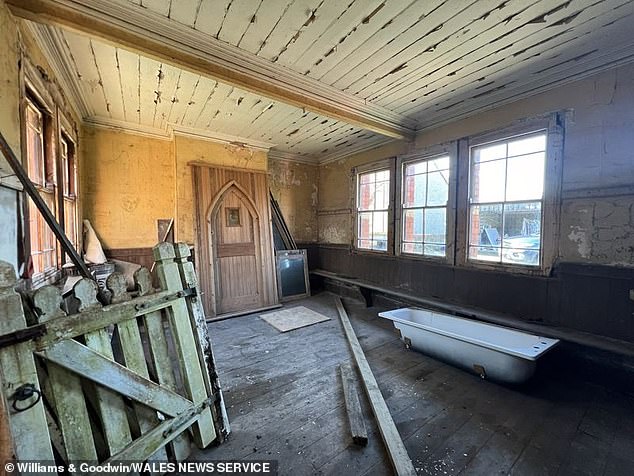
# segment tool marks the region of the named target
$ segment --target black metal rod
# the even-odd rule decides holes
[[[17,158],[1,132],[0,133],[0,149],[14,172],[22,184],[26,192],[33,201],[44,218],[46,222],[55,235],[60,244],[82,276],[94,280],[94,278],[86,265],[70,242],[68,238],[50,210],[29,178],[21,163]]]

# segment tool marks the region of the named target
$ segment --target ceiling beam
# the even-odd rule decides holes
[[[320,82],[285,68],[158,14],[131,2],[117,0],[4,0],[14,15],[37,22],[63,26],[189,70],[266,97],[349,123],[391,138],[412,140],[417,124],[406,117]]]

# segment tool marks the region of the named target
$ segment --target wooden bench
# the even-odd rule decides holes
[[[459,305],[438,299],[413,295],[391,288],[377,285],[367,281],[322,270],[317,269],[309,272],[313,276],[358,288],[368,307],[372,305],[372,295],[376,293],[393,298],[401,302],[433,309],[451,314],[474,319],[553,338],[634,359],[634,343],[563,327],[551,326],[547,324],[522,320],[505,314],[492,312],[469,306]]]

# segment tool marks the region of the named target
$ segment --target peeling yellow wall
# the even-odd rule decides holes
[[[177,240],[189,243],[194,243],[195,231],[195,211],[193,191],[193,183],[190,162],[204,163],[219,167],[226,167],[256,170],[267,170],[267,152],[254,150],[245,147],[228,144],[223,144],[215,142],[177,135],[175,139],[176,179],[176,236]]]
[[[0,130],[18,157],[20,153],[20,126],[19,101],[20,97],[18,61],[19,63],[18,31],[16,22],[7,9],[4,2],[0,0],[0,42],[2,46],[0,50],[0,101],[2,113],[0,115]],[[10,169],[3,156],[0,154],[0,176],[8,175]]]
[[[287,224],[295,241],[299,243],[312,243],[318,241],[318,229],[317,216],[319,168],[315,165],[273,159],[269,159],[269,181],[272,193],[279,204]]]
[[[171,141],[151,138],[110,130],[86,127],[83,129],[82,146],[84,160],[83,175],[83,217],[90,220],[104,247],[108,249],[151,247],[157,243],[157,220],[174,217],[174,166],[173,145]]]
[[[84,217],[91,221],[104,247],[108,249],[152,247],[158,240],[157,220],[175,218],[175,235],[177,240],[193,243],[195,219],[193,189],[190,162],[206,163],[214,166],[266,170],[267,158],[265,153],[241,147],[181,136],[165,140],[124,132],[86,126],[83,130],[82,145],[84,165],[82,177],[84,184],[83,207]]]

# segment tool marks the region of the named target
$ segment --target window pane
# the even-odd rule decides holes
[[[507,149],[506,142],[501,144],[497,144],[484,146],[475,147],[473,150],[473,159],[475,163],[498,159],[505,158]]]
[[[419,207],[425,205],[426,197],[426,182],[427,174],[420,174],[422,175],[407,176],[405,177],[404,190],[404,207]]]
[[[427,161],[421,161],[419,162],[412,163],[406,165],[406,171],[405,175],[412,175],[426,173],[427,171]]]
[[[375,172],[375,179],[377,182],[382,181],[389,181],[389,170],[383,170],[381,171]]]
[[[541,244],[541,202],[533,202],[529,203],[522,203],[506,204],[504,211],[504,234],[502,256],[502,262],[507,263],[513,263],[527,265],[539,265],[540,250]]]
[[[373,183],[371,184],[361,184],[359,188],[359,210],[370,210],[374,208],[374,193],[375,187]]]
[[[443,244],[444,246],[446,233],[446,208],[435,208],[433,209],[425,209],[424,220],[424,242],[427,243]]]
[[[378,209],[387,210],[389,206],[389,182],[382,181],[376,184],[375,198],[374,203],[374,209]]]
[[[512,201],[521,200],[541,199],[543,195],[544,181],[545,152],[517,157],[509,158],[507,164],[506,200]]]
[[[469,243],[472,245],[482,245],[493,249],[501,247],[503,204],[472,206],[471,211]]]
[[[358,240],[357,244],[358,248],[363,249],[372,249],[372,243],[374,243],[370,240]]]
[[[444,156],[437,159],[432,160],[428,160],[429,172],[444,170],[448,170],[449,168],[449,160],[450,160],[448,156]]]
[[[508,157],[544,151],[546,150],[546,140],[547,136],[545,132],[538,135],[533,135],[526,137],[513,140],[508,143]]]
[[[407,210],[404,212],[403,227],[403,241],[410,242],[422,242],[423,238],[423,228],[424,214],[423,209],[416,209],[414,210]]]
[[[360,213],[359,216],[358,239],[371,239],[372,235],[372,213]]]
[[[495,248],[483,246],[469,246],[469,258],[484,261],[496,262],[498,263],[500,262],[501,248]]]
[[[441,206],[446,205],[448,197],[448,188],[449,174],[447,170],[443,172],[432,172],[427,175],[428,179],[428,183],[427,206]]]
[[[375,174],[373,173],[367,173],[365,174],[360,174],[359,178],[359,182],[362,184],[373,183],[375,180]]]
[[[479,164],[474,164],[471,182],[471,188],[472,192],[471,197],[473,202],[477,203],[496,202],[503,202],[505,194],[505,184],[506,164],[506,160],[496,160],[498,161],[487,162]]]
[[[403,243],[402,246],[402,252],[405,253],[417,254],[422,255],[423,253],[423,245],[420,243]]]
[[[445,257],[446,255],[446,248],[444,244],[425,244],[424,247],[424,254],[428,256],[434,256]]]

